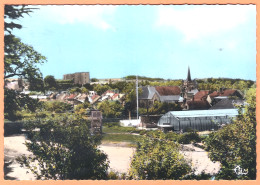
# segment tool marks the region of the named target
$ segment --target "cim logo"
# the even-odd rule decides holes
[[[248,173],[248,169],[244,169],[242,168],[238,165],[234,168],[234,172],[239,176],[243,175],[247,175]]]

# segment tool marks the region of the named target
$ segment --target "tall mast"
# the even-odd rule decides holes
[[[136,92],[137,106],[137,120],[139,118],[138,111],[138,76],[136,76]]]

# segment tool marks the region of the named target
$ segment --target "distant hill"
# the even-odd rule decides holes
[[[138,76],[139,81],[140,80],[155,81],[165,81],[165,79],[161,78],[154,78],[142,76]],[[136,76],[134,75],[130,75],[123,78],[126,80],[135,80],[136,78]]]

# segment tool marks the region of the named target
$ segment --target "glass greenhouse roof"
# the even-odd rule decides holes
[[[202,117],[223,116],[234,116],[234,117],[238,115],[238,110],[236,109],[219,109],[215,110],[201,110],[183,111],[171,111],[167,113],[172,115],[172,116],[180,118],[185,117]]]

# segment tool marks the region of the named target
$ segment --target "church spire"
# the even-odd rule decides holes
[[[187,81],[192,81],[191,78],[189,65],[188,67],[188,72],[187,77]]]

